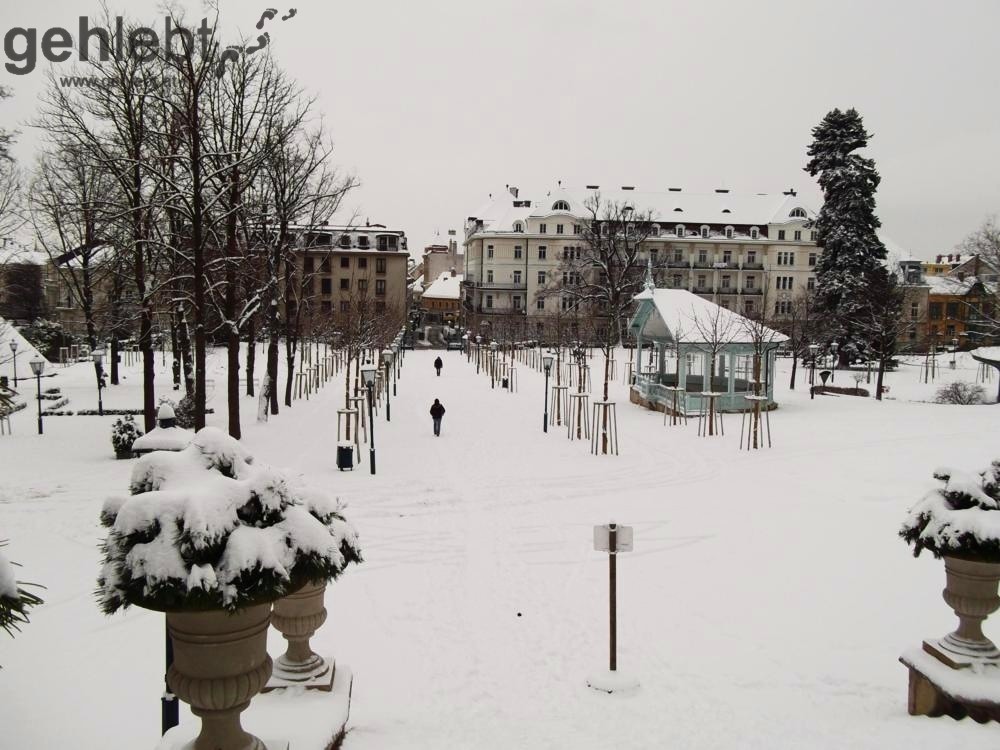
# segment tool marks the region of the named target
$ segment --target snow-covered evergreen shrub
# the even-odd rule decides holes
[[[20,629],[19,625],[28,622],[28,610],[44,602],[39,597],[29,591],[24,587],[38,587],[38,584],[20,582],[16,578],[14,567],[17,564],[10,561],[0,552],[0,627],[12,636],[16,630]],[[0,541],[0,547],[5,546],[6,542]]]
[[[200,429],[190,446],[179,452],[156,451],[140,458],[132,472],[129,498],[110,498],[102,508],[101,523],[110,530],[103,545],[104,560],[97,591],[101,607],[108,614],[133,604],[159,610],[223,608],[229,610],[277,598],[307,583],[335,579],[349,563],[362,561],[356,530],[343,518],[341,503],[301,485],[276,469],[255,463],[240,443],[215,427]]]
[[[112,430],[111,440],[116,453],[122,453],[130,450],[134,441],[143,434],[136,424],[134,419],[131,415],[127,415],[115,421]]]
[[[933,476],[943,482],[943,486],[930,492],[912,508],[899,533],[913,548],[916,557],[924,548],[937,557],[944,555],[980,558],[1000,563],[1000,459],[984,471],[972,473],[951,469],[938,469]]]
[[[194,429],[195,425],[194,412],[194,399],[191,394],[187,394],[175,405],[171,402],[174,407],[176,422],[176,426],[186,429]]]

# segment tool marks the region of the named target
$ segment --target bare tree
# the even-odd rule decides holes
[[[698,341],[698,348],[708,355],[709,371],[703,379],[703,386],[706,391],[713,391],[718,359],[727,346],[741,334],[740,326],[737,322],[739,317],[722,307],[712,303],[711,307],[706,306],[698,308],[692,307],[689,318],[690,324],[688,338],[695,337]],[[714,399],[709,399],[707,436],[715,435],[715,406]]]
[[[884,374],[889,361],[895,356],[900,338],[917,323],[905,318],[903,310],[904,289],[898,282],[895,275],[881,268],[869,275],[866,294],[869,307],[867,313],[858,320],[858,327],[866,337],[868,345],[879,360],[876,384],[876,400],[882,400]]]
[[[772,319],[773,311],[769,305],[771,295],[769,278],[765,276],[759,309],[750,312],[739,320],[743,336],[750,344],[752,353],[752,361],[753,395],[759,396],[767,393],[767,387],[774,375],[766,369],[769,362],[769,352],[789,337],[770,326],[776,325]],[[754,449],[759,448],[760,431],[761,401],[753,401],[749,441]]]

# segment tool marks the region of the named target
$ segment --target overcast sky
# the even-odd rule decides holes
[[[873,137],[868,151],[882,174],[877,210],[889,237],[921,258],[950,249],[986,216],[1000,210],[1000,99],[998,95],[1000,2],[939,1],[681,0],[509,0],[485,3],[478,0],[378,1],[299,0],[278,7],[280,14],[295,6],[296,18],[268,23],[272,48],[286,69],[314,94],[337,145],[336,160],[363,183],[347,202],[365,218],[406,230],[413,252],[455,230],[488,196],[510,183],[533,195],[556,184],[634,185],[638,188],[770,192],[798,188],[817,209],[820,198],[813,179],[802,171],[813,126],[832,108],[857,107]],[[97,3],[63,0],[16,4],[6,1],[0,32],[15,26],[76,28],[80,14],[97,12]],[[43,78],[41,69],[21,77],[0,70],[0,82],[14,89],[15,98],[0,104],[0,123],[19,123],[32,115]],[[231,0],[221,5],[222,28],[250,33],[267,4]],[[164,23],[154,1],[130,0],[128,13]],[[37,136],[24,128],[15,155],[29,165]],[[187,2],[197,18],[203,15],[199,3]]]

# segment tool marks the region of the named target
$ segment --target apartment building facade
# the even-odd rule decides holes
[[[522,197],[516,187],[497,195],[466,221],[463,311],[471,328],[498,315],[521,314],[528,318],[556,313],[571,303],[552,291],[577,280],[565,276],[566,259],[585,255],[584,226],[592,218],[586,203],[599,194],[601,201],[632,205],[637,216],[650,211],[652,221],[639,252],[640,263],[654,262],[656,286],[686,289],[742,314],[758,314],[767,304],[767,315],[780,318],[790,313],[793,298],[815,286],[815,270],[821,251],[815,244],[815,232],[805,226],[815,213],[792,191],[776,194],[736,194],[724,189],[707,194],[686,193],[679,188],[650,193],[629,187],[606,189],[594,185],[577,190],[560,187],[537,199]]]

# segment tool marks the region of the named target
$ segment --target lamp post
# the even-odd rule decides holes
[[[547,433],[548,415],[548,387],[549,377],[553,360],[552,355],[544,355],[542,359],[545,377],[544,395],[545,397],[544,402],[543,427],[543,432]]]
[[[104,355],[103,348],[92,352],[92,357],[95,367],[97,377],[98,399],[98,410],[99,416],[103,416],[103,403],[102,399],[103,381],[103,359]]]
[[[495,389],[496,359],[496,354],[498,346],[497,341],[492,341],[490,344],[490,355],[491,389]]]
[[[382,353],[383,362],[385,366],[386,403],[386,412],[387,422],[391,421],[389,389],[390,368],[393,357],[392,350],[387,350]]]
[[[809,344],[808,349],[809,347],[811,361],[810,378],[810,395],[811,399],[814,399],[815,371],[816,357],[818,353],[819,346],[816,344]]]
[[[367,363],[361,367],[361,373],[367,393],[369,416],[369,427],[370,433],[369,437],[370,455],[370,471],[371,475],[375,475],[376,471],[375,456],[374,433],[373,406],[373,390],[376,370],[376,366],[371,363]]]
[[[16,388],[18,384],[18,380],[16,366],[16,359],[18,346],[18,342],[15,340],[11,340],[9,344],[13,359],[13,367],[14,387]]]
[[[831,383],[835,378],[835,372],[837,368],[837,356],[839,345],[835,340],[830,345],[832,355],[831,372]]]
[[[475,339],[477,348],[477,363],[476,372],[478,376],[480,369],[481,347],[481,343],[482,339],[481,335],[476,335]]]
[[[42,404],[40,384],[40,379],[45,367],[45,361],[37,354],[30,362],[31,371],[36,378],[37,392],[38,416],[38,434],[43,435]]]
[[[398,343],[394,343],[391,348],[394,363],[393,372],[393,396],[397,396],[396,388],[399,360],[399,353],[400,351]]]
[[[950,368],[952,370],[956,369],[956,354],[959,342],[958,338],[953,338],[951,341],[952,344]]]

